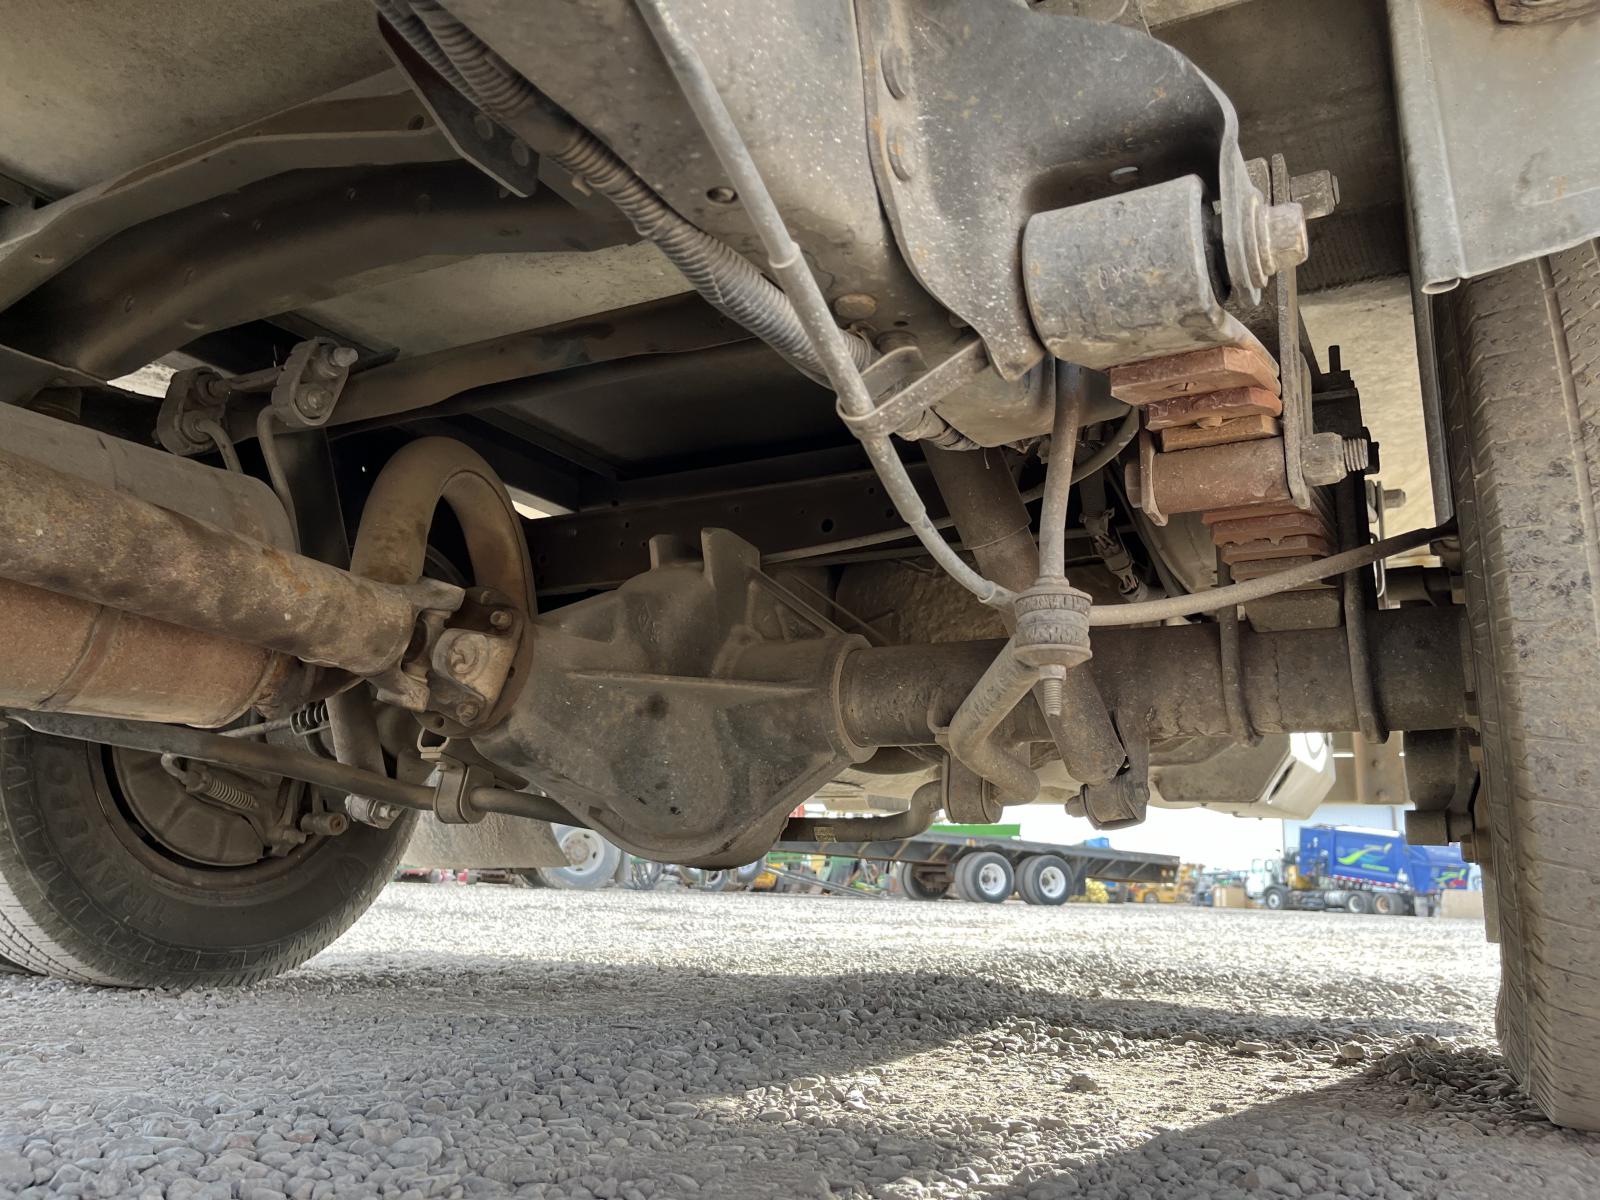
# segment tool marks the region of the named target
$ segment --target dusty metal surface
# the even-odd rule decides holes
[[[1031,520],[1004,459],[997,452],[985,453],[941,451],[929,448],[926,453],[941,492],[981,570],[1018,593],[1031,586],[1040,574],[1040,553],[1031,531]],[[1058,714],[1044,716],[1063,758],[1076,778],[1087,782],[1108,779],[1122,766],[1125,756],[1090,672],[1078,665],[1065,671],[1058,679]],[[1014,623],[1009,610],[1001,614],[1009,629]],[[1044,696],[1036,691],[1042,716]]]
[[[563,867],[569,865],[567,857],[555,839],[548,823],[490,813],[479,822],[468,825],[447,825],[441,822],[424,820],[417,822],[402,859],[407,866],[434,868],[470,868],[525,869],[541,867]]]
[[[0,210],[0,309],[52,278],[117,234],[136,225],[227,194],[286,171],[450,161],[454,153],[421,103],[398,76],[386,76],[372,83],[389,89],[386,93],[319,100],[252,123],[111,178],[53,203],[33,210]]]
[[[0,687],[0,705],[183,722],[207,726],[224,725],[256,702],[270,706],[288,698],[287,660],[259,647],[122,612],[94,603],[0,578],[0,622],[11,631]],[[292,546],[292,532],[270,492],[259,481],[217,471],[14,406],[0,407],[0,430],[6,449],[48,464],[86,482],[111,484],[123,494],[165,504],[189,515],[278,547]]]
[[[84,479],[74,477],[7,450],[0,450],[0,571],[10,579],[208,633],[247,640],[310,662],[372,675],[398,662],[410,641],[419,608],[447,604],[454,589],[436,584],[427,596],[358,579],[342,571]]]
[[[1218,292],[1221,276],[1214,262],[1203,183],[1197,175],[1189,176],[1031,216],[1024,228],[1022,246],[1023,282],[1034,327],[1051,354],[1066,361],[1101,369],[1206,347],[1239,343],[1248,335],[1238,319],[1223,308]]]
[[[926,289],[982,335],[1000,375],[1015,379],[1045,353],[1034,334],[1016,262],[1018,237],[1033,213],[1101,198],[1120,189],[1113,172],[1131,172],[1145,185],[1195,173],[1219,202],[1230,285],[1253,297],[1264,281],[1255,260],[1254,207],[1261,199],[1245,175],[1232,106],[1189,61],[1169,47],[1125,27],[1029,10],[1026,6],[954,0],[913,4],[874,0],[860,6],[875,173],[903,255]]]
[[[1216,629],[1208,624],[1144,629],[1097,629],[1090,666],[1108,706],[1115,712],[1134,714],[1151,739],[1200,736],[1231,739]],[[1002,644],[986,641],[911,647],[876,647],[855,652],[846,660],[839,686],[844,727],[852,739],[878,745],[929,744],[931,725],[945,724]],[[1339,629],[1262,633],[1240,630],[1243,684],[1254,727],[1265,733],[1357,730],[1344,633]],[[1458,608],[1409,608],[1376,613],[1371,632],[1376,693],[1395,729],[1447,729],[1464,722]],[[1045,741],[1049,736],[1040,719],[1021,707],[1014,718],[1029,741]]]
[[[505,685],[511,675],[526,675],[531,647],[521,630],[534,605],[534,579],[520,518],[499,476],[477,453],[451,439],[424,438],[404,446],[381,471],[365,506],[352,551],[351,573],[398,588],[419,584],[426,568],[430,530],[440,503],[449,506],[463,533],[473,585],[459,614],[478,628],[464,627],[459,619],[435,636],[426,702],[467,727],[497,720],[515,693]],[[482,620],[470,620],[475,609]]]
[[[695,297],[685,296],[650,302],[536,329],[399,360],[356,375],[346,388],[331,423],[336,426],[407,413],[430,416],[426,410],[470,390],[582,366],[646,355],[687,352],[747,340],[747,333]],[[248,420],[241,416],[235,426],[236,435],[243,435]]]
[[[1600,231],[1600,145],[1592,135],[1594,114],[1600,106],[1600,16],[1591,6],[1567,6],[1571,19],[1505,24],[1490,5],[1446,0],[1388,0],[1397,104],[1420,279],[1424,292],[1448,290],[1460,280],[1576,244]]]
[[[701,52],[788,223],[819,271],[828,300],[871,295],[875,313],[861,328],[881,331],[904,321],[936,349],[954,339],[954,332],[905,267],[881,213],[868,155],[861,61],[851,4],[794,0],[752,0],[733,9],[703,0],[682,0],[672,5],[672,18]],[[630,0],[548,7],[535,22],[496,0],[457,0],[449,9],[511,65],[618,154],[686,219],[760,262],[760,242],[646,28]]]
[[[530,673],[504,724],[474,739],[485,756],[536,785],[623,847],[660,860],[717,866],[748,862],[770,846],[789,811],[850,763],[868,758],[869,750],[847,741],[839,730],[833,697],[841,658],[864,640],[844,634],[804,601],[761,572],[755,549],[723,531],[705,531],[700,559],[690,547],[655,543],[659,565],[613,592],[559,610],[533,625]]]
[[[596,248],[627,240],[625,227],[600,223],[552,197],[511,198],[465,163],[454,162],[418,166],[293,172],[244,186],[223,204],[206,204],[161,216],[117,234],[0,315],[0,340],[47,359],[111,377],[133,370],[203,334],[288,310],[327,294],[464,255],[499,252]]]

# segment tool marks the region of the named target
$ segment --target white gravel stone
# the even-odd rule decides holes
[[[119,992],[0,975],[0,1196],[124,1196],[190,1200],[546,1196],[552,1200],[777,1197],[1231,1198],[1236,1197],[1592,1197],[1600,1192],[1600,1139],[1550,1127],[1515,1086],[1491,1042],[1496,956],[1470,923],[1319,914],[1072,905],[1061,909],[744,895],[598,893],[395,885],[343,940],[302,969],[246,991]]]

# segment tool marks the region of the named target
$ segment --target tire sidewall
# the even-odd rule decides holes
[[[1002,903],[1011,895],[1015,887],[1015,874],[1005,856],[989,851],[973,854],[963,859],[960,867],[961,889],[963,896],[971,901],[983,903]],[[1004,867],[1007,880],[1007,885],[1002,892],[993,891],[985,892],[980,883],[980,876],[985,866],[997,862]]]
[[[147,986],[180,986],[242,982],[272,974],[304,961],[342,933],[378,894],[398,864],[415,818],[408,813],[387,831],[356,823],[343,835],[307,843],[280,872],[243,884],[224,870],[187,869],[182,882],[154,870],[126,840],[138,834],[106,811],[107,766],[100,745],[32,734],[13,726],[0,733],[0,878],[39,938],[21,957],[47,956],[49,973],[90,982]]]

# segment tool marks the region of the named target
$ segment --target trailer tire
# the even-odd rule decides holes
[[[197,844],[173,833],[196,828],[171,802],[189,798],[161,791],[169,783],[154,759],[85,742],[37,735],[12,725],[0,738],[0,955],[33,972],[75,982],[118,986],[174,988],[232,986],[256,982],[297,966],[343,934],[393,877],[415,822],[407,813],[386,830],[356,823],[339,836],[313,838],[282,857],[226,863],[226,855],[196,861],[175,847]],[[179,824],[156,822],[157,811]]]
[[[1264,908],[1275,911],[1286,909],[1288,905],[1288,894],[1285,888],[1274,886],[1266,888],[1262,897],[1262,903]]]
[[[1465,283],[1435,302],[1440,384],[1462,549],[1475,704],[1484,762],[1474,815],[1491,930],[1497,923],[1503,969],[1496,1028],[1509,1065],[1531,1098],[1557,1124],[1600,1131],[1600,905],[1600,808],[1594,803],[1593,782],[1600,777],[1600,744],[1591,734],[1600,719],[1600,683],[1591,667],[1600,651],[1600,441],[1594,436],[1600,410],[1600,241],[1593,240]]]
[[[962,858],[957,865],[955,879],[957,888],[963,899],[982,903],[1002,903],[1012,895],[1016,882],[1014,870],[1005,856],[993,851],[978,851]]]
[[[1353,914],[1364,915],[1371,913],[1374,907],[1372,898],[1368,893],[1358,890],[1346,893],[1345,907],[1347,911]]]
[[[1076,891],[1076,878],[1072,867],[1059,856],[1051,854],[1038,854],[1024,858],[1017,872],[1016,892],[1028,904],[1044,906],[1058,906],[1066,903]]]
[[[545,886],[560,890],[594,890],[604,887],[614,879],[621,864],[623,851],[593,831],[582,827],[552,824],[551,829],[559,846],[573,860],[567,867],[539,867],[532,874]]]
[[[919,863],[902,862],[896,865],[895,872],[902,893],[907,899],[921,901],[938,900],[950,893],[952,880],[947,872],[936,872]]]

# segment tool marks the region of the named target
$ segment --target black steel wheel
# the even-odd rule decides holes
[[[370,905],[397,866],[415,819],[408,813],[387,830],[356,824],[338,836],[314,836],[280,854],[265,846],[243,815],[189,797],[153,756],[42,736],[11,725],[0,734],[0,954],[30,971],[79,982],[126,986],[179,988],[250,983],[296,966],[334,941]],[[301,785],[283,784],[283,803],[304,803]]]

